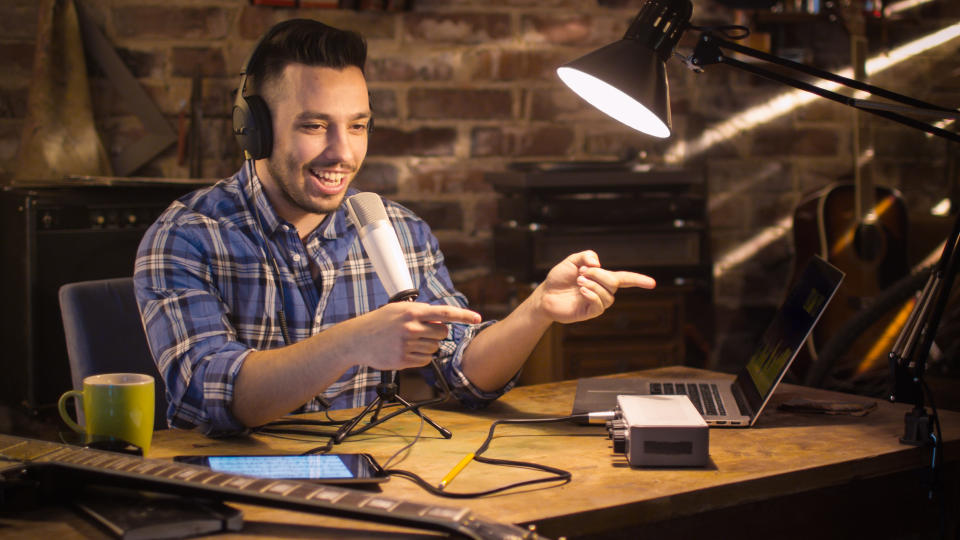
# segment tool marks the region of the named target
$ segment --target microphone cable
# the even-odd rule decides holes
[[[549,473],[549,476],[531,479],[477,492],[450,492],[431,484],[415,473],[399,469],[384,469],[388,475],[401,477],[411,481],[433,495],[450,498],[462,499],[483,497],[525,486],[546,483],[559,482],[556,487],[570,482],[572,474],[568,471],[547,465],[531,462],[484,457],[482,454],[488,450],[497,427],[502,424],[528,424],[574,422],[586,419],[587,415],[578,414],[562,417],[527,419],[503,419],[494,421],[491,425],[486,438],[473,454],[472,460],[491,465],[537,470]]]

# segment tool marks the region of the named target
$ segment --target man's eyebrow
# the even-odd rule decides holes
[[[334,120],[334,117],[325,113],[305,111],[297,115],[296,119],[301,121],[308,120],[319,120],[330,121]],[[349,120],[362,120],[371,118],[372,114],[368,111],[356,113],[349,118]]]

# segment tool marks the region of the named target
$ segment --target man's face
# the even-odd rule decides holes
[[[318,224],[324,215],[337,209],[363,161],[368,143],[367,126],[371,117],[366,83],[361,69],[351,66],[341,70],[293,63],[287,66],[279,79],[268,82],[262,92],[272,114],[274,136],[272,155],[258,163],[258,171],[268,196],[280,215],[298,227],[307,226],[301,233],[309,232]]]

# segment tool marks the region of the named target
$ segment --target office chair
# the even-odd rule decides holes
[[[134,293],[133,278],[126,277],[64,284],[59,290],[59,302],[62,316],[73,385],[74,389],[82,389],[84,377],[97,374],[121,372],[149,374],[156,380],[155,394],[155,414],[154,429],[167,429],[166,415],[167,403],[164,383],[156,367],[147,343]]]

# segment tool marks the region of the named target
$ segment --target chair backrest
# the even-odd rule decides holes
[[[62,316],[73,385],[74,389],[82,389],[82,382],[85,377],[96,374],[120,372],[149,374],[156,380],[155,429],[167,429],[166,415],[167,403],[164,384],[157,369],[148,346],[134,293],[133,278],[127,277],[64,284],[59,290],[59,302]]]

